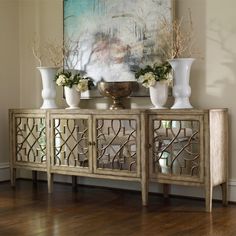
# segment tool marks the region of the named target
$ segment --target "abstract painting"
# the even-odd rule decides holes
[[[134,73],[139,67],[149,64],[152,64],[158,60],[157,47],[157,35],[160,25],[160,21],[163,16],[168,20],[172,20],[173,5],[171,0],[64,0],[64,42],[70,45],[71,53],[67,59],[67,66],[71,69],[77,69],[85,72],[97,82],[102,79],[108,81],[130,81],[135,80]],[[148,91],[144,88],[132,94],[135,96],[148,96]],[[96,91],[95,94],[88,94],[88,96],[96,96]]]

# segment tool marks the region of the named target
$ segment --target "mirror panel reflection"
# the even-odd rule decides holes
[[[88,159],[88,119],[62,119],[53,119],[53,127],[54,145],[53,143],[54,151],[54,165],[58,166],[83,167],[87,168],[89,164]]]
[[[200,169],[199,171],[200,157],[200,145],[199,141],[200,125],[199,121],[195,120],[187,121],[179,120],[153,120],[153,136],[152,145],[153,149],[152,156],[152,161],[153,173],[160,173],[166,175],[194,176],[199,177]]]

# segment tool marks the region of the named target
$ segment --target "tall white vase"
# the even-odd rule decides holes
[[[193,58],[179,58],[175,59],[169,60],[169,62],[174,72],[173,83],[173,95],[175,99],[174,104],[171,108],[172,109],[193,108],[189,101],[189,100],[191,93],[191,87],[189,86],[190,72],[192,64],[193,63],[195,59]]]
[[[75,89],[75,85],[73,85],[72,88],[66,87],[64,87],[65,97],[67,103],[69,107],[65,108],[68,109],[77,109],[79,108],[80,98],[80,92]]]
[[[41,107],[41,109],[50,109],[57,108],[57,106],[55,102],[56,94],[56,87],[54,79],[59,67],[38,67],[36,68],[40,71],[42,80],[42,90],[41,94],[43,99],[43,103]]]
[[[155,106],[151,108],[154,109],[165,109],[164,105],[166,104],[168,97],[168,85],[167,81],[163,81],[159,82],[159,80],[153,87],[152,85],[149,89],[151,102]]]

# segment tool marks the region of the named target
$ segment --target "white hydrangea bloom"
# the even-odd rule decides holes
[[[142,82],[142,86],[146,87],[144,88],[149,88],[150,87],[147,81],[143,83]]]
[[[144,81],[144,76],[142,74],[140,77],[139,75],[138,81],[139,83],[143,83]]]
[[[67,77],[64,75],[60,75],[56,81],[56,83],[58,86],[62,86],[66,83]]]
[[[143,86],[147,88],[148,88],[155,85],[156,83],[156,81],[155,76],[153,72],[149,72],[145,74],[144,77],[144,81]]]
[[[80,92],[84,92],[88,90],[88,80],[86,79],[81,79],[77,85],[76,88],[76,90]]]

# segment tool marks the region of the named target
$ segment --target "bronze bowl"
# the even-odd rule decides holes
[[[122,103],[121,99],[127,97],[131,95],[134,84],[138,83],[136,82],[129,81],[121,82],[113,82],[99,81],[97,85],[98,89],[102,96],[104,96],[108,97],[112,99],[113,103],[110,107],[111,111],[112,110],[124,109],[125,108],[123,104]]]

